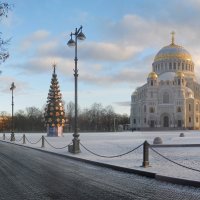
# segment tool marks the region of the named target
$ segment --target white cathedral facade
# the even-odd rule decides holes
[[[181,46],[175,44],[174,39],[174,33],[172,33],[172,39],[171,44],[162,48],[155,57],[152,66],[152,72],[149,73],[146,83],[142,86],[137,88],[133,93],[131,98],[130,128],[134,130],[145,129],[200,129],[200,85],[196,80],[192,58],[189,52]]]

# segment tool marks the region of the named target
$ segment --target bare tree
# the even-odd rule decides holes
[[[9,56],[9,53],[6,47],[8,44],[10,40],[11,39],[4,40],[2,37],[2,32],[0,32],[0,64],[6,60]],[[11,8],[11,7],[8,3],[4,3],[0,2],[0,20],[5,17],[7,17],[8,12]],[[1,70],[0,72],[1,74]]]

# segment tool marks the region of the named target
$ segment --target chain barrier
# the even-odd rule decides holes
[[[72,144],[72,142],[69,144],[65,146],[61,147],[56,147],[51,144],[50,144],[48,140],[47,141],[45,137],[45,140],[49,146],[50,146],[55,149],[63,149],[67,147],[71,144]]]
[[[80,144],[84,149],[92,154],[97,156],[100,157],[107,158],[111,158],[120,157],[128,154],[134,151],[144,145],[143,144],[143,143],[138,146],[135,148],[129,151],[118,155],[110,156],[101,155],[94,152],[85,147],[81,142]]]
[[[199,172],[200,172],[200,170],[189,167],[176,162],[168,158],[157,151],[151,147],[149,147],[151,150],[160,156],[169,161],[175,164],[184,168]]]
[[[11,141],[9,140],[11,140],[11,136],[10,138],[7,138],[5,135],[5,140]]]
[[[17,140],[16,138],[15,140],[16,142],[20,142],[23,138],[23,137],[22,135],[21,139]]]
[[[36,144],[40,142],[42,138],[42,137],[36,142],[32,142],[29,140],[28,139],[25,135],[25,139],[26,139],[28,143],[32,144]]]

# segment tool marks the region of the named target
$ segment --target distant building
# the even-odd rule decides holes
[[[200,129],[200,85],[196,80],[192,58],[189,52],[181,46],[175,44],[174,39],[174,33],[172,33],[172,39],[171,44],[162,48],[155,57],[152,66],[152,72],[150,72],[147,78],[147,82],[142,86],[137,88],[133,93],[131,97],[131,103],[130,128],[135,129],[148,129],[152,128],[181,129]]]

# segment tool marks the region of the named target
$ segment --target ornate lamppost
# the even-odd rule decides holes
[[[14,84],[14,82],[12,82],[10,89],[12,92],[12,105],[11,103],[12,107],[12,126],[11,133],[11,137],[10,141],[15,141],[14,128],[14,99],[13,92],[16,87]]]
[[[76,28],[74,33],[72,33],[70,34],[71,38],[68,42],[67,45],[70,47],[75,47],[75,59],[74,57],[75,65],[74,73],[75,83],[75,111],[74,132],[73,137],[74,137],[72,141],[73,141],[73,144],[69,146],[69,152],[74,153],[78,153],[80,152],[80,148],[79,143],[80,142],[78,130],[78,113],[77,109],[78,105],[78,96],[77,92],[78,84],[77,82],[78,78],[78,73],[77,64],[78,60],[77,55],[77,40],[85,40],[86,38],[84,34],[82,32],[82,27],[81,25],[79,29]],[[72,39],[73,35],[75,39],[75,40]]]

